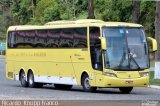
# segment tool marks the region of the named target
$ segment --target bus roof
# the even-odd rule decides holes
[[[55,21],[49,22],[44,25],[26,25],[10,26],[8,29],[8,31],[19,30],[24,30],[39,29],[46,29],[50,28],[48,29],[55,28],[63,28],[76,27],[91,26],[96,26],[100,27],[104,26],[109,27],[122,27],[120,26],[127,27],[143,27],[142,25],[133,23],[119,22],[106,22],[101,20],[91,19],[83,19],[74,21],[67,20]]]
[[[73,24],[87,24],[94,25],[95,24],[99,26],[112,26],[110,27],[115,26],[121,26],[136,27],[142,27],[142,25],[133,23],[119,22],[106,22],[101,20],[91,19],[79,19],[81,20],[71,21],[64,20],[60,21],[54,21],[46,23],[45,25],[58,25]]]

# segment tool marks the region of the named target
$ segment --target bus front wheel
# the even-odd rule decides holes
[[[127,94],[128,94],[132,91],[133,87],[120,87],[119,89],[122,93]]]
[[[98,87],[91,87],[89,83],[89,76],[85,74],[82,76],[82,86],[85,92],[95,92],[97,88]]]
[[[26,80],[26,76],[23,70],[20,74],[20,78],[21,86],[24,87],[28,87],[28,82]]]

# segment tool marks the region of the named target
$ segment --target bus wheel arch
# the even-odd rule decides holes
[[[88,75],[88,74],[85,70],[81,75],[81,86],[82,84],[82,78],[84,75]]]
[[[87,92],[95,92],[97,88],[98,87],[91,87],[89,84],[89,76],[87,72],[83,72],[81,76],[81,84],[83,88],[84,91]]]
[[[27,76],[26,75],[24,69],[21,69],[19,73],[19,79],[21,83],[22,88],[23,87],[28,87],[28,81],[26,79]]]
[[[21,76],[22,72],[24,72],[24,70],[22,69],[20,69],[19,74],[19,80],[21,80],[20,74]]]

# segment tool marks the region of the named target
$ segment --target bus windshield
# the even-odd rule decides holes
[[[106,68],[117,70],[142,70],[148,68],[150,68],[149,67],[148,48],[146,40],[145,35],[143,28],[137,27],[103,27],[103,37],[107,38],[106,39],[107,45],[107,49],[105,53],[105,64]]]

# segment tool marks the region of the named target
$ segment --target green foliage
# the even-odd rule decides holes
[[[155,17],[156,3],[155,1],[145,1],[145,0],[141,2],[141,11],[140,24],[142,24],[145,28],[147,35],[150,36],[154,37],[154,25]]]
[[[60,17],[62,16],[61,11],[63,9],[60,9],[64,7],[61,7],[61,2],[58,0],[39,0],[35,9],[35,18],[32,18],[32,19],[31,23],[36,24],[43,24],[50,21],[54,21],[64,19]]]
[[[10,7],[12,5],[12,1],[10,0],[3,0],[4,5],[8,7]]]
[[[31,0],[20,0],[17,5],[14,5],[12,10],[13,12],[13,17],[15,18],[16,24],[27,24],[30,20],[30,19],[32,16],[32,9]]]
[[[60,17],[60,13],[57,6],[57,8],[53,8],[51,7],[46,9],[45,8],[44,15],[42,18],[43,22],[46,22],[60,20],[61,18]]]
[[[82,19],[87,18],[88,14],[88,0],[34,0],[34,5],[32,4],[32,0],[4,0],[4,3],[7,8],[6,9],[2,11],[0,8],[0,14],[4,15],[3,16],[2,19],[0,16],[0,22],[2,22],[0,30],[0,36],[5,34],[6,28],[11,25],[26,24],[44,24],[49,21],[62,20],[69,20]],[[94,0],[94,7],[95,15],[96,19],[100,19],[106,21],[116,21],[131,22],[132,18],[132,1],[130,0]],[[140,23],[144,26],[148,36],[154,35],[154,28],[155,8],[155,1],[151,1],[141,0],[141,8]]]
[[[2,17],[0,17],[0,24],[1,22],[0,27],[0,41],[4,39],[5,37],[5,33],[6,29],[5,25],[6,27],[5,23],[5,19]]]
[[[150,85],[160,85],[160,79],[154,79],[154,71],[151,71],[150,74]]]
[[[131,1],[121,0],[103,0],[99,1],[101,0],[96,0],[95,3],[96,4],[95,7],[96,16],[98,19],[102,19],[106,21],[121,21],[128,22],[131,20],[132,8],[132,4],[131,6],[132,2]]]

